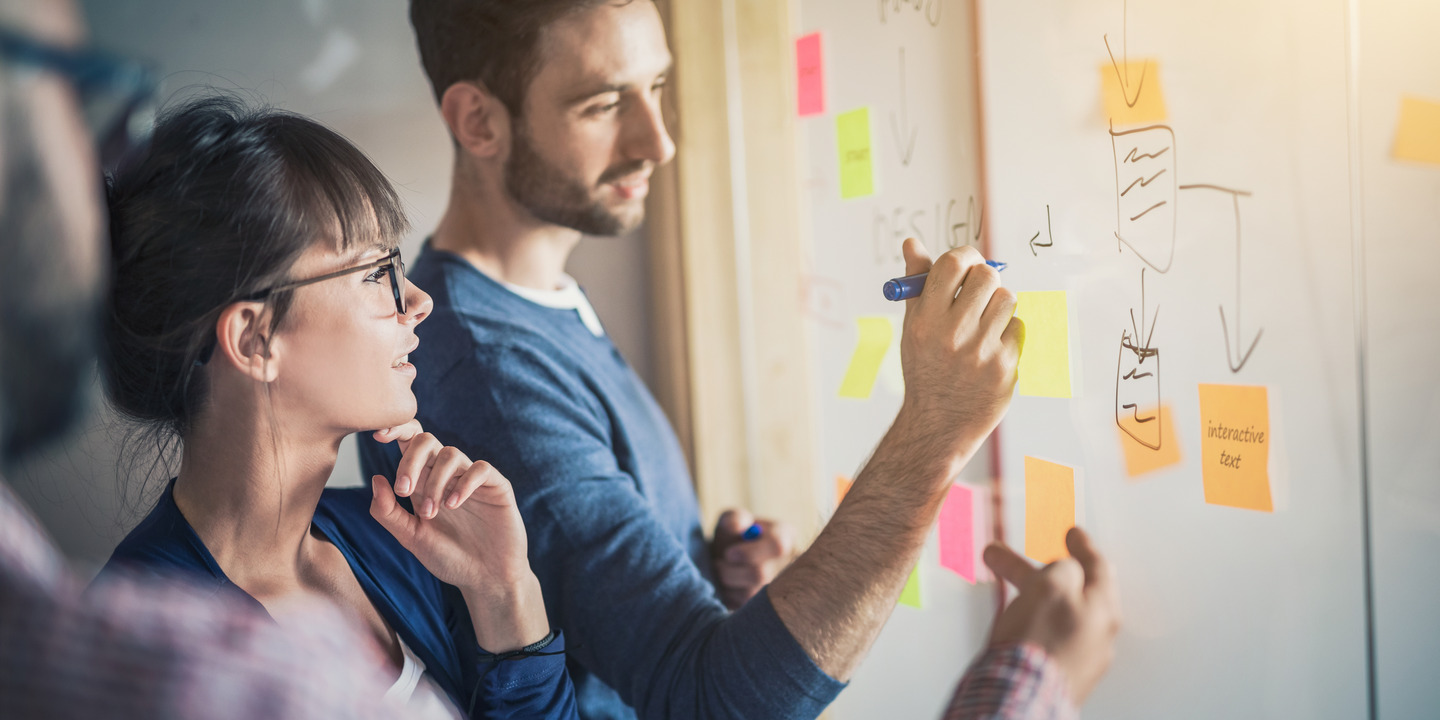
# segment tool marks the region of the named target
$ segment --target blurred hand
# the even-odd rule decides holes
[[[773,580],[793,559],[796,546],[796,532],[790,525],[779,521],[757,520],[746,510],[732,509],[724,512],[717,521],[711,552],[722,601],[732,610],[737,609]],[[756,522],[761,527],[761,537],[748,541],[743,539],[743,533]]]
[[[381,443],[397,442],[403,453],[393,490],[382,475],[373,476],[371,515],[437,578],[460,589],[467,600],[480,645],[492,653],[519,648],[543,638],[549,631],[538,583],[527,560],[527,536],[510,482],[486,462],[473,462],[457,448],[445,446],[413,420],[404,425],[375,432],[374,438]],[[410,497],[415,513],[406,512],[395,496]]]
[[[906,275],[929,272],[922,294],[907,301],[900,349],[905,381],[905,396],[900,416],[909,416],[918,432],[926,436],[915,446],[940,450],[953,456],[968,458],[992,431],[1008,407],[1017,376],[1016,371],[1024,333],[1023,323],[1013,316],[1017,296],[1001,286],[998,272],[987,266],[978,251],[968,246],[946,252],[932,263],[924,247],[914,238],[906,240],[902,248],[906,263]]]
[[[1108,668],[1113,656],[1113,643],[1120,626],[1118,594],[1111,566],[1093,547],[1087,534],[1077,527],[1067,532],[1066,543],[1071,555],[1039,569],[1005,545],[994,543],[984,550],[984,561],[998,576],[1016,587],[1020,593],[996,620],[990,643],[992,647],[1023,643],[1040,645],[1065,672],[1076,707],[1083,703]]]

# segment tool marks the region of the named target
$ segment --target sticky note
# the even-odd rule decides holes
[[[953,571],[971,584],[976,582],[975,555],[974,492],[969,486],[955,484],[950,487],[940,511],[939,521],[940,565]]]
[[[864,107],[837,115],[836,122],[841,194],[842,200],[873,195],[875,190],[869,108]]]
[[[1075,477],[1073,468],[1027,456],[1024,460],[1025,484],[1025,555],[1039,562],[1048,563],[1069,555],[1063,539],[1075,522]]]
[[[1395,159],[1440,165],[1440,102],[1411,97],[1406,97],[1402,99],[1399,121],[1392,153]]]
[[[917,608],[922,608],[920,566],[918,563],[910,574],[906,584],[903,589],[898,603]]]
[[[838,507],[848,493],[853,481],[843,475],[836,475],[835,480],[835,505]]]
[[[1130,59],[1127,66],[1126,61],[1113,62],[1107,59],[1100,65],[1103,110],[1110,123],[1115,126],[1161,123],[1168,119],[1160,79],[1159,62],[1152,59]]]
[[[838,392],[839,396],[845,398],[866,399],[870,397],[884,356],[891,343],[893,332],[891,320],[884,316],[863,316],[856,319],[859,335],[857,344]]]
[[[1263,386],[1200,384],[1199,390],[1201,434],[1202,475],[1206,503],[1269,512],[1273,512],[1268,470],[1270,436],[1267,389]]]
[[[1178,436],[1173,423],[1173,415],[1168,405],[1163,405],[1158,409],[1134,410],[1128,415],[1120,416],[1118,434],[1122,447],[1127,475],[1134,478],[1168,467],[1180,464],[1182,459]],[[1156,437],[1155,447],[1151,447],[1136,438]]]
[[[1069,344],[1067,300],[1065,291],[1018,292],[1016,314],[1025,324],[1024,344],[1019,362],[1017,390],[1020,395],[1029,396],[1067,398],[1072,397],[1069,363]]]
[[[824,78],[821,33],[815,32],[796,39],[796,57],[798,114],[803,117],[824,113]]]

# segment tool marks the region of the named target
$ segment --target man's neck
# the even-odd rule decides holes
[[[503,283],[541,290],[559,289],[569,256],[581,238],[580,232],[541,221],[515,202],[503,188],[491,186],[457,167],[453,177],[449,204],[432,238],[432,247],[460,255],[486,275]]]

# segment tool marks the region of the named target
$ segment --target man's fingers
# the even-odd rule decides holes
[[[716,565],[716,571],[722,586],[730,588],[743,589],[754,587],[764,583],[764,569],[755,565],[723,562]]]
[[[724,511],[717,521],[715,536],[717,542],[727,543],[738,540],[743,534],[755,521],[753,515],[744,509],[729,509]]]
[[[1023,352],[1025,337],[1025,326],[1023,320],[1017,316],[1013,316],[1009,321],[1001,335],[1002,342],[1014,353],[1014,357],[1017,362]]]
[[[981,317],[981,332],[991,337],[1003,337],[1009,327],[1009,323],[1014,317],[1014,313],[1017,303],[1017,298],[1013,291],[1003,287],[996,287]]]
[[[968,245],[946,252],[936,259],[930,270],[921,297],[935,297],[929,302],[940,308],[947,308],[952,305],[967,275],[978,264],[983,266],[983,260],[978,251]]]
[[[784,541],[772,531],[768,531],[756,540],[739,542],[728,548],[725,553],[725,561],[733,563],[742,563],[754,565],[785,557],[787,553]],[[766,528],[764,523],[761,528]]]
[[[1007,546],[999,543],[992,543],[984,549],[983,558],[984,562],[997,576],[1018,588],[1023,586],[1038,570],[1026,559]]]
[[[905,264],[905,272],[906,276],[922,273],[929,271],[932,263],[928,251],[920,241],[914,238],[907,238],[902,244],[902,254]]]
[[[962,285],[954,302],[954,311],[958,312],[962,323],[966,325],[974,324],[978,325],[995,292],[1000,288],[999,272],[980,260],[968,267],[962,279]],[[981,256],[975,251],[974,256],[978,260]]]
[[[1087,533],[1078,527],[1071,527],[1066,536],[1066,544],[1071,556],[1076,559],[1084,570],[1084,583],[1087,589],[1097,587],[1110,588],[1113,582],[1113,571],[1109,563],[1094,547]]]

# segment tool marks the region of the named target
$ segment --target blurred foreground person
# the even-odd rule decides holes
[[[0,718],[258,718],[391,717],[388,707],[375,701],[376,689],[385,687],[380,652],[337,613],[314,607],[291,608],[307,618],[285,631],[264,615],[175,586],[119,579],[88,595],[51,542],[4,482],[0,482]],[[77,418],[89,380],[106,269],[102,251],[103,215],[96,143],[86,134],[89,119],[105,154],[123,149],[132,116],[149,90],[140,69],[84,50],[79,12],[69,0],[0,0],[0,244],[8,274],[0,289],[0,467],[10,467],[43,445],[62,438]]]

